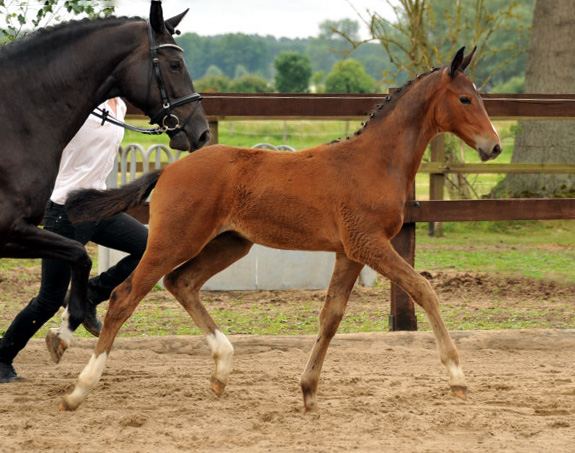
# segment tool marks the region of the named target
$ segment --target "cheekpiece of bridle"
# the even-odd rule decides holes
[[[157,45],[155,40],[153,31],[150,23],[148,20],[147,27],[150,47],[149,48],[152,67],[152,71],[155,77],[160,93],[162,101],[162,109],[154,115],[150,115],[151,123],[157,123],[164,132],[176,130],[182,128],[192,118],[199,106],[202,99],[201,95],[195,92],[183,97],[170,101],[164,82],[161,71],[158,50],[165,48],[174,48],[182,52],[185,50],[175,44],[168,43]],[[178,117],[172,113],[172,109],[190,102],[197,102],[190,114],[181,125]]]
[[[178,130],[185,126],[193,116],[199,107],[203,96],[196,92],[171,101],[166,89],[160,66],[158,51],[163,48],[173,48],[183,52],[183,49],[175,44],[169,43],[157,45],[155,40],[153,31],[150,22],[147,20],[147,27],[149,42],[149,49],[151,61],[151,69],[148,84],[148,94],[150,90],[152,75],[154,76],[161,95],[162,105],[162,109],[153,115],[150,115],[150,124],[158,124],[159,127],[148,129],[131,126],[116,119],[110,116],[108,111],[97,108],[92,114],[102,119],[102,123],[107,122],[138,132],[146,134],[157,135],[167,132]],[[181,124],[179,118],[171,110],[190,102],[197,102],[192,111],[185,120]]]

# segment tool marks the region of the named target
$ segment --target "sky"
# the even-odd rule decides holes
[[[181,33],[194,32],[201,36],[207,36],[238,32],[246,34],[271,35],[276,37],[299,38],[316,37],[319,33],[319,24],[326,20],[335,21],[348,18],[360,22],[360,37],[368,38],[367,29],[358,17],[358,12],[368,18],[366,10],[376,11],[385,17],[394,18],[393,13],[385,0],[162,0],[164,15],[167,19],[189,8],[190,10],[179,26]],[[116,15],[148,17],[150,0],[116,0]]]

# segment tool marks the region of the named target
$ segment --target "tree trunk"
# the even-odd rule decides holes
[[[525,93],[542,94],[575,94],[575,52],[573,52],[573,37],[575,33],[575,10],[572,0],[536,0],[533,23],[528,52],[525,85]],[[520,129],[515,138],[515,144],[511,162],[516,163],[575,163],[575,120],[561,120],[545,121],[531,120],[519,122]],[[531,196],[573,196],[575,192],[575,175],[554,175],[534,174],[532,175],[508,175],[505,179],[494,191],[495,196],[527,197]]]

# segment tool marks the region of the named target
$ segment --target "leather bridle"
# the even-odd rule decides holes
[[[150,116],[150,123],[159,125],[162,132],[174,131],[182,128],[189,122],[199,107],[203,96],[196,92],[171,101],[166,89],[160,66],[158,51],[163,48],[174,48],[182,52],[185,50],[175,44],[168,43],[157,45],[150,22],[148,20],[147,25],[151,63],[150,79],[148,85],[148,93],[150,89],[152,73],[155,78],[161,96],[162,104],[162,109]],[[190,102],[195,102],[196,104],[188,117],[181,124],[179,118],[172,111],[172,109]]]
[[[151,124],[158,124],[158,127],[150,129],[142,128],[129,125],[111,116],[106,109],[96,108],[91,114],[101,119],[103,124],[108,122],[126,129],[150,135],[159,135],[165,132],[169,132],[178,130],[184,127],[191,119],[198,109],[201,103],[202,97],[199,93],[195,92],[175,100],[171,101],[167,92],[161,71],[158,50],[165,48],[173,48],[183,52],[184,50],[175,44],[169,43],[157,45],[155,40],[153,31],[150,22],[147,20],[147,26],[149,42],[149,49],[151,61],[151,66],[149,74],[148,87],[147,93],[150,94],[152,77],[155,76],[162,100],[162,108],[153,115],[149,115]],[[172,109],[190,102],[195,102],[196,104],[191,112],[182,124],[178,117],[172,111]],[[174,122],[173,125],[166,123]]]

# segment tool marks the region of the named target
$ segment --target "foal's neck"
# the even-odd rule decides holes
[[[388,169],[393,168],[397,174],[402,176],[408,191],[413,182],[428,143],[439,131],[435,120],[434,101],[439,94],[437,89],[441,74],[435,70],[407,84],[384,101],[372,115],[370,119],[354,139],[365,143],[361,148],[366,150],[374,160],[378,161]]]

